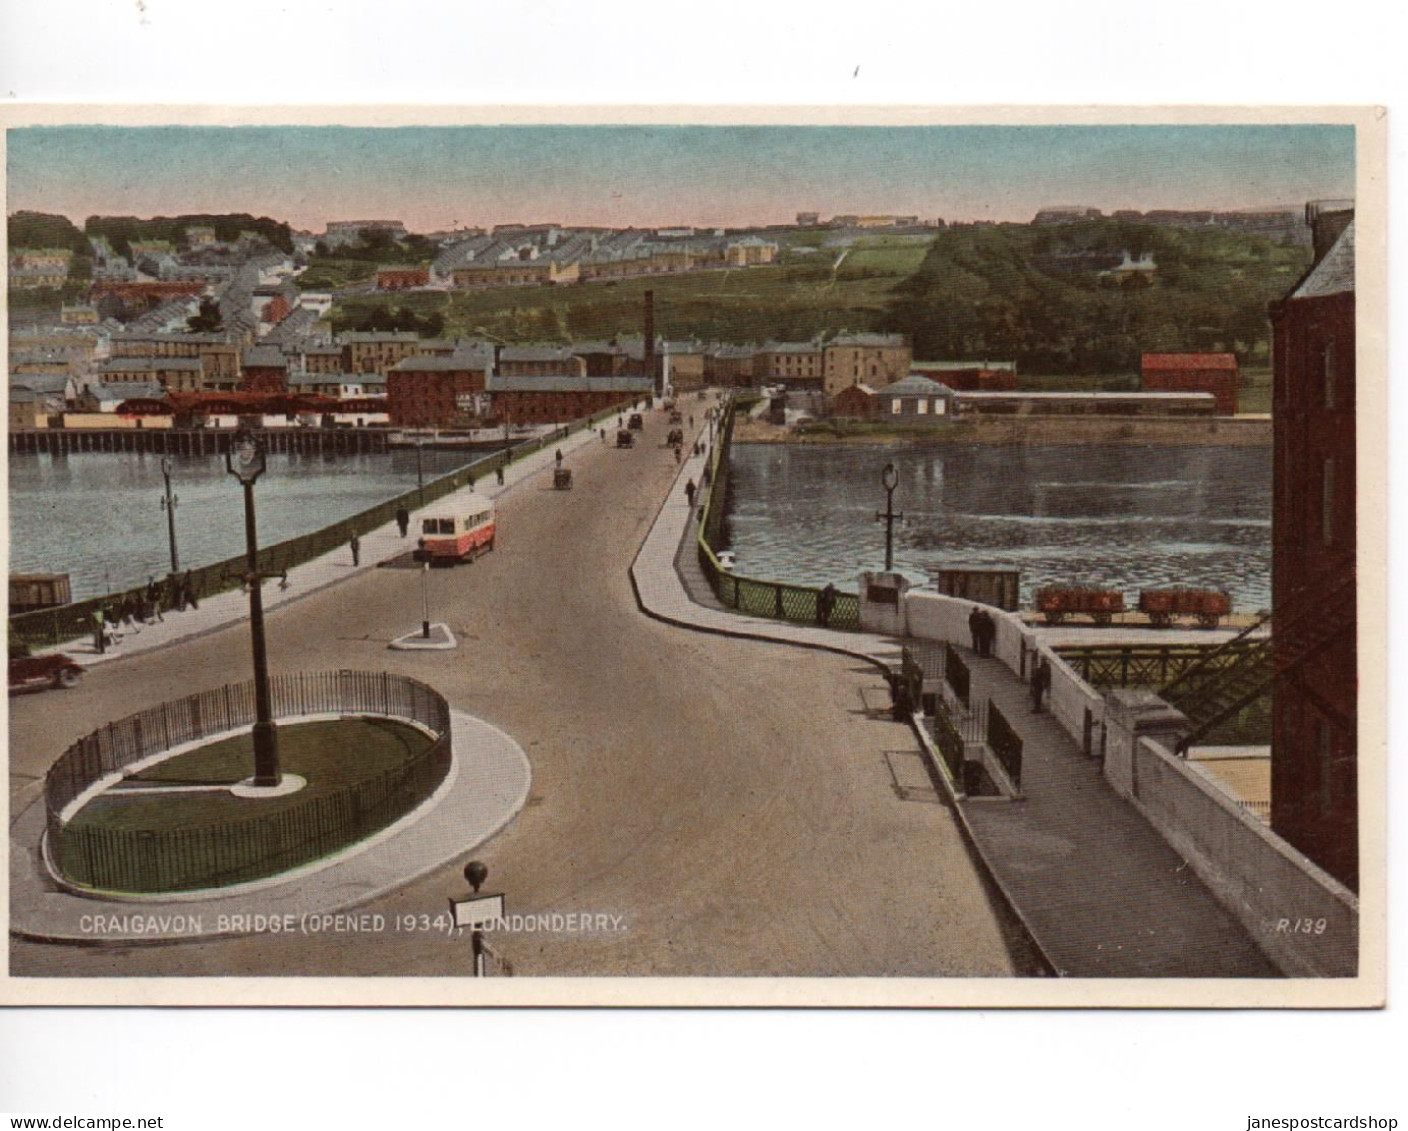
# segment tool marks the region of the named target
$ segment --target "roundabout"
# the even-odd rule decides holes
[[[12,824],[10,862],[11,934],[19,938],[83,946],[149,945],[263,933],[316,933],[329,916],[342,914],[476,849],[506,825],[526,802],[532,771],[525,753],[507,734],[483,721],[451,708],[447,717],[450,755],[446,772],[429,796],[386,826],[329,854],[272,875],[215,889],[136,893],[85,889],[56,880],[45,848],[47,811],[43,798],[26,808]]]

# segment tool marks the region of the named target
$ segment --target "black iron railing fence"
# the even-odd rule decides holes
[[[936,704],[936,710],[932,717],[932,732],[935,743],[954,783],[962,790],[964,783],[965,741],[958,728],[947,704],[940,699]]]
[[[1023,740],[1007,720],[995,702],[989,701],[987,719],[988,744],[1014,786],[1020,789],[1022,772]]]
[[[160,705],[107,725],[75,743],[55,763],[45,778],[47,850],[52,864],[66,880],[81,886],[120,891],[176,891],[236,883],[271,875],[343,848],[408,813],[442,781],[451,761],[450,712],[443,696],[416,680],[388,673],[339,671],[280,675],[270,680],[274,718],[330,714],[383,717],[415,722],[431,731],[432,743],[399,766],[272,814],[235,818],[198,826],[149,830],[116,829],[65,820],[64,810],[95,782],[175,746],[251,726],[255,720],[253,683],[228,685]]]
[[[698,559],[702,572],[720,602],[726,606],[751,615],[849,630],[859,629],[859,599],[856,594],[833,591],[827,599],[820,587],[808,586],[744,577],[721,567],[717,555],[723,548],[723,527],[729,488],[729,458],[736,407],[730,401],[725,407],[716,442],[707,471],[708,481],[698,539]]]
[[[592,428],[622,410],[626,402],[508,448],[477,459],[456,470],[402,494],[324,528],[265,547],[258,553],[260,573],[279,573],[312,560],[393,521],[400,506],[414,509],[443,497],[584,428]],[[94,614],[102,608],[109,617],[127,601],[134,601],[145,592],[145,586],[92,598],[57,607],[10,616],[10,636],[32,647],[51,646],[94,633]],[[241,586],[247,565],[243,554],[189,572],[192,592],[200,599]],[[168,581],[162,585],[161,607],[164,612],[178,607],[177,588]]]

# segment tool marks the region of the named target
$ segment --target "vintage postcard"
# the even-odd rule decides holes
[[[4,107],[7,277],[9,654],[5,1002],[43,1004],[505,1004],[1377,1006],[1385,994],[1385,122],[1374,108],[306,109]]]

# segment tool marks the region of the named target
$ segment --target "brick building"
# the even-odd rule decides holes
[[[754,379],[759,382],[780,381],[795,389],[822,389],[824,377],[823,370],[824,355],[821,346],[815,343],[769,343],[756,352],[753,368]]]
[[[376,274],[376,286],[378,290],[395,291],[427,287],[430,281],[430,271],[428,266],[398,265],[379,268]]]
[[[388,411],[391,425],[401,427],[448,427],[465,426],[476,416],[483,401],[476,396],[485,392],[493,362],[492,351],[473,354],[406,358],[387,372]]]
[[[966,361],[930,361],[911,363],[911,372],[939,381],[955,391],[972,392],[1004,392],[1017,390],[1016,362]]]
[[[913,352],[901,335],[869,334],[845,334],[832,339],[824,345],[823,356],[824,392],[833,397],[852,384],[865,383],[876,389],[903,379],[909,375]]]
[[[505,377],[553,375],[567,377],[587,377],[586,359],[576,355],[572,349],[561,347],[539,346],[505,346],[498,351],[497,372]]]
[[[386,372],[401,361],[418,353],[420,338],[413,332],[355,332],[342,335],[340,339],[342,350],[342,372],[349,373]]]
[[[1274,362],[1273,635],[1276,675],[1273,687],[1272,830],[1349,887],[1358,887],[1356,560],[1356,327],[1354,226],[1350,209],[1325,211],[1312,204],[1306,214],[1315,229],[1316,262],[1286,298],[1271,305]]]
[[[502,421],[518,424],[562,423],[653,395],[653,380],[648,377],[624,377],[592,378],[551,374],[490,377],[489,386],[495,416]]]
[[[1218,415],[1236,415],[1238,399],[1239,373],[1235,355],[1228,353],[1144,353],[1141,359],[1141,388],[1153,392],[1210,392],[1216,397]]]
[[[287,358],[278,348],[271,346],[256,346],[245,351],[242,358],[242,374],[238,391],[250,393],[287,393],[289,367]]]

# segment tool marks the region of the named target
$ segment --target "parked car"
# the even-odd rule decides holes
[[[66,689],[75,687],[85,670],[69,656],[55,653],[50,655],[17,657],[9,659],[9,687],[11,691],[43,688],[48,687]]]

